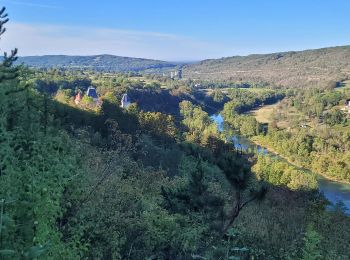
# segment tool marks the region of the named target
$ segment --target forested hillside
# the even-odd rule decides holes
[[[185,78],[220,81],[221,80],[253,82],[266,82],[277,86],[292,87],[326,87],[334,85],[337,82],[350,78],[350,46],[337,47],[293,52],[288,52],[268,54],[243,56],[236,56],[218,59],[205,60],[197,64],[188,65],[184,67],[183,72]]]
[[[202,80],[236,82],[250,82],[256,84],[270,84],[275,86],[292,87],[317,87],[330,88],[336,86],[337,82],[344,81],[350,77],[350,46],[337,47],[303,51],[243,56],[236,56],[219,59],[207,60],[192,64],[188,64],[183,67],[183,74],[184,78],[195,80]],[[138,72],[159,73],[168,72],[184,64],[146,59],[124,57],[109,55],[81,56],[51,55],[37,56],[20,57],[15,64],[24,64],[34,68],[58,68],[91,70],[105,72]]]
[[[24,64],[36,68],[55,68],[78,69],[93,70],[107,72],[126,72],[133,71],[135,72],[148,70],[151,71],[162,71],[174,68],[179,64],[162,61],[147,59],[124,57],[109,55],[80,56],[53,55],[47,55],[43,56],[34,56],[20,57],[15,64]]]

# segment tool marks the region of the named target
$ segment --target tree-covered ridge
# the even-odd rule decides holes
[[[349,62],[350,50],[349,46],[336,47],[302,51],[243,56],[238,56],[209,60],[205,60],[198,63],[188,64],[183,67],[183,74],[184,78],[195,80],[214,81],[227,81],[227,86],[233,82],[251,82],[248,84],[258,84],[262,85],[271,84],[275,86],[294,87],[321,87],[325,88],[334,86],[339,82],[349,79]],[[185,63],[179,63],[137,58],[123,57],[111,55],[79,56],[55,55],[46,55],[44,56],[36,56],[20,57],[17,62],[23,64],[36,68],[52,68],[79,69],[99,71],[104,72],[134,72],[157,73],[169,72],[183,66]],[[204,81],[203,86],[207,85]]]
[[[173,69],[180,64],[156,60],[137,58],[125,57],[110,55],[79,56],[55,55],[46,55],[44,56],[33,56],[19,57],[17,64],[23,64],[35,68],[54,68],[77,69],[93,70],[98,71],[111,72],[148,71],[146,70],[155,71],[164,71]]]
[[[326,87],[349,78],[350,62],[350,46],[336,47],[302,51],[255,55],[230,57],[218,59],[206,60],[200,62],[196,64],[186,65],[183,69],[183,74],[185,78],[208,80],[226,80],[237,81],[260,82],[267,82],[276,86],[293,87]]]

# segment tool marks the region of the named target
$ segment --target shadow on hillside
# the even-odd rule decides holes
[[[210,114],[214,114],[223,109],[224,103],[228,100],[226,99],[219,102],[215,102],[212,97],[208,96],[203,93],[198,91],[194,91],[193,93],[182,92],[178,90],[168,90],[160,89],[156,90],[152,89],[134,89],[127,92],[133,102],[136,102],[141,109],[145,111],[155,112],[159,112],[172,115],[178,119],[180,118],[179,107],[179,103],[185,100],[189,101],[195,105],[201,106],[203,110]]]
[[[275,186],[268,184],[268,192],[264,200],[260,202],[254,202],[245,207],[233,224],[234,231],[240,232],[240,239],[245,241],[244,246],[269,249],[270,252],[280,252],[281,248],[289,253],[295,247],[303,247],[304,232],[308,223],[314,221],[314,215],[323,214],[326,203],[323,197],[316,191],[291,190],[284,186]],[[214,137],[209,137],[205,146],[190,142],[183,142],[178,145],[175,141],[162,146],[150,139],[143,141],[148,150],[144,154],[137,150],[132,157],[146,166],[151,166],[155,169],[162,168],[170,179],[178,175],[180,165],[184,156],[207,162],[220,170],[220,162],[223,156],[230,154],[240,163],[250,168],[251,164],[246,154],[235,149],[232,145]],[[138,130],[142,130],[136,116],[131,113],[125,113],[118,105],[107,102],[103,103],[100,114],[82,110],[77,107],[73,107],[51,100],[51,107],[56,118],[64,129],[71,132],[72,128],[85,128],[89,127],[94,131],[100,133],[103,138],[108,138],[109,132],[106,122],[111,119],[116,121],[121,131],[133,135],[137,134]],[[220,186],[225,177],[222,173],[214,176],[207,176],[212,182],[220,185],[214,187],[221,189],[230,189],[228,184]],[[258,183],[257,177],[251,175],[252,183]],[[232,198],[227,198],[228,203],[232,203]],[[220,189],[214,191],[221,193]],[[231,194],[235,194],[232,189]],[[101,186],[106,185],[102,182]]]
[[[107,101],[103,102],[100,112],[89,111],[81,109],[78,107],[72,106],[58,102],[54,100],[51,100],[51,108],[56,120],[58,120],[60,124],[63,128],[69,132],[71,132],[72,128],[87,127],[92,129],[93,131],[98,132],[104,137],[107,137],[108,131],[107,120],[113,120],[118,123],[118,128],[123,132],[131,134],[135,134],[137,129],[139,129],[139,126],[137,118],[135,115],[129,113],[127,114],[117,105]]]

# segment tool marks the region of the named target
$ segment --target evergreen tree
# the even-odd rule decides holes
[[[6,80],[10,80],[16,78],[17,76],[16,72],[17,70],[16,68],[12,68],[12,66],[13,62],[17,59],[16,54],[17,56],[17,49],[15,48],[16,49],[12,50],[10,55],[8,55],[6,51],[4,54],[3,60],[0,66],[0,82],[2,83]],[[1,36],[6,32],[6,28],[4,26],[9,20],[8,15],[5,11],[5,7],[1,7],[3,8],[0,11],[0,36]]]
[[[264,185],[260,185],[254,186],[251,181],[251,174],[248,168],[236,157],[231,154],[224,157],[219,163],[219,165],[223,171],[227,180],[230,185],[233,196],[233,201],[231,205],[227,205],[227,201],[217,195],[209,189],[207,177],[208,173],[204,170],[203,163],[200,159],[197,164],[196,170],[191,173],[188,183],[185,187],[171,190],[162,188],[162,192],[165,207],[173,212],[184,214],[194,213],[195,214],[199,213],[207,223],[210,223],[210,227],[217,232],[221,236],[225,235],[228,230],[232,225],[239,214],[244,207],[255,200],[263,199],[267,190]]]
[[[206,178],[206,174],[202,160],[198,160],[195,170],[189,176],[188,184],[184,187],[173,190],[162,188],[162,193],[164,200],[164,206],[172,212],[180,213],[185,215],[188,214],[193,214],[203,219],[206,223],[210,223],[210,226],[215,229],[219,229],[221,225],[220,221],[224,218],[224,208],[225,204],[224,200],[212,192],[210,190]]]
[[[73,154],[69,137],[58,129],[52,122],[52,118],[49,114],[47,100],[43,100],[26,81],[27,76],[24,70],[13,66],[16,56],[16,48],[9,56],[5,52],[4,59],[0,67],[0,202],[1,206],[0,217],[0,259],[34,259],[45,254],[45,259],[72,258],[74,254],[68,245],[61,242],[61,235],[56,226],[56,221],[62,213],[62,209],[60,205],[60,199],[67,183],[74,173],[77,166],[76,158]],[[0,12],[1,33],[5,32],[3,26],[8,20],[4,7]]]
[[[303,251],[303,260],[313,260],[322,259],[321,248],[320,250],[321,237],[314,228],[313,225],[308,225],[308,226],[306,230],[304,241],[305,241],[305,245]]]
[[[256,200],[262,200],[265,196],[267,191],[267,187],[263,184],[255,184],[252,180],[252,174],[249,167],[243,162],[240,157],[235,156],[232,154],[228,154],[221,156],[219,163],[220,168],[222,169],[227,179],[231,186],[234,197],[233,203],[230,205],[230,209],[226,217],[222,230],[222,234],[226,234],[226,233],[232,225],[240,213],[242,209],[252,202]]]

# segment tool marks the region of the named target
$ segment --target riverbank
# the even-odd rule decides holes
[[[317,178],[319,190],[323,193],[325,197],[331,204],[335,205],[341,201],[345,206],[347,208],[346,213],[350,216],[350,184],[346,182],[340,182],[328,177],[321,174],[315,173],[319,177]],[[265,154],[270,154],[271,156],[275,156],[295,167],[305,171],[313,172],[293,162],[289,159],[280,154],[272,148],[265,145],[257,140],[253,140],[237,134],[233,134],[232,137],[233,141],[233,145],[238,149],[242,149],[247,152],[250,150],[256,150]],[[221,115],[219,114],[211,117],[217,124],[221,132],[224,128],[223,125],[224,121]]]
[[[265,143],[260,142],[258,139],[253,137],[254,138],[247,138],[251,141],[257,145],[258,145],[264,148],[269,151],[269,152],[274,154],[277,155],[285,160],[292,165],[303,170],[306,170],[311,172],[317,175],[319,175],[326,179],[330,181],[336,182],[342,184],[346,184],[350,185],[350,181],[343,180],[339,180],[335,178],[329,176],[321,172],[314,173],[311,169],[304,167],[293,161],[289,158],[281,154],[274,149],[270,146]]]

